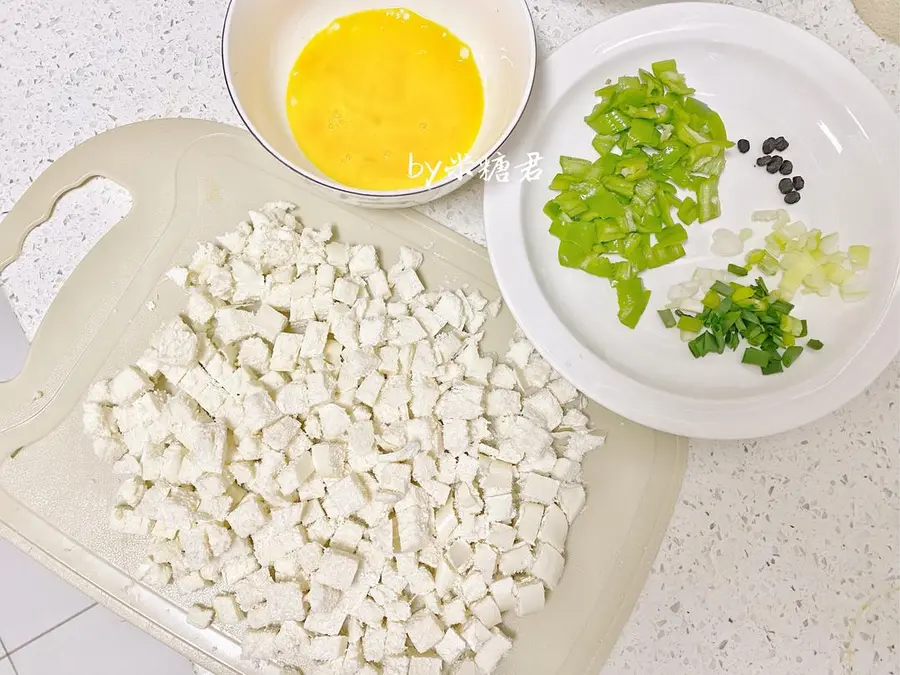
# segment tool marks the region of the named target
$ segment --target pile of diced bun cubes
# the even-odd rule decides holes
[[[84,403],[84,425],[96,452],[123,480],[112,509],[110,529],[146,539],[148,559],[133,572],[140,582],[159,588],[174,584],[190,606],[186,620],[200,629],[215,624],[242,642],[243,657],[289,673],[385,675],[490,675],[514,645],[503,618],[537,613],[562,577],[568,530],[586,502],[581,477],[584,454],[604,443],[604,434],[591,431],[583,397],[516,332],[504,353],[495,358],[480,351],[484,332],[501,307],[474,289],[427,290],[418,273],[423,254],[401,247],[399,260],[385,270],[374,247],[336,241],[330,227],[303,227],[293,204],[275,201],[254,212],[233,231],[198,247],[189,264],[169,271],[169,279],[185,289],[187,300],[181,316],[166,317],[135,364],[92,386]]]

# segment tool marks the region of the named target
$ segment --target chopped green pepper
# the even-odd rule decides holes
[[[591,144],[598,154],[596,161],[568,156],[560,158],[561,172],[553,177],[550,187],[560,193],[543,207],[550,222],[549,233],[559,239],[559,260],[562,265],[579,268],[596,276],[608,278],[617,291],[620,319],[625,326],[635,326],[650,296],[638,277],[643,270],[663,266],[684,256],[685,225],[714,218],[720,213],[716,180],[725,166],[725,150],[731,146],[720,117],[706,104],[690,95],[695,91],[687,85],[674,60],[651,63],[651,68],[622,78],[595,91],[598,100],[584,122],[596,132]],[[708,334],[701,346],[704,353],[722,350],[734,340],[720,325]],[[739,313],[731,318],[728,329],[745,325]],[[696,192],[696,197],[681,198],[676,192],[680,188]],[[731,300],[717,304],[716,311],[726,312]]]
[[[619,321],[624,325],[632,329],[636,326],[648,303],[651,292],[645,289],[640,278],[635,277],[615,283],[619,309],[618,314]]]

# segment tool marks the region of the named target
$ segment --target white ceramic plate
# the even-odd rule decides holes
[[[536,89],[528,112],[504,151],[512,156],[536,150],[544,157],[541,181],[488,182],[484,201],[488,248],[503,295],[521,326],[553,366],[594,399],[624,417],[661,430],[699,438],[750,438],[784,431],[824,416],[861,392],[888,364],[900,346],[900,305],[897,288],[900,265],[900,172],[898,120],[876,88],[837,52],[800,29],[760,13],[714,4],[687,3],[656,6],[624,14],[591,28],[562,47],[539,67]],[[591,130],[582,120],[596,102],[592,92],[607,82],[664,58],[675,58],[699,97],[721,113],[731,139],[748,138],[755,147],[745,156],[732,149],[720,187],[724,214],[714,221],[690,227],[686,258],[642,276],[653,293],[648,309],[635,331],[617,322],[615,294],[606,280],[558,266],[556,241],[540,208],[553,194],[547,187],[561,155],[594,157]],[[784,154],[807,181],[800,203],[788,209],[793,217],[826,232],[840,232],[842,248],[854,243],[872,246],[870,296],[858,304],[797,294],[795,315],[808,319],[811,333],[827,345],[820,353],[808,351],[784,374],[764,377],[754,368],[739,364],[741,351],[695,360],[674,331],[666,331],[656,315],[671,285],[690,278],[697,266],[724,268],[732,259],[717,258],[708,253],[713,229],[750,227],[753,210],[785,207],[773,176],[753,165],[763,138],[784,135],[792,144]],[[748,248],[760,245],[769,227],[758,223]]]

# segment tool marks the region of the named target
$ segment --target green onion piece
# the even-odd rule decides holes
[[[665,309],[663,310],[658,310],[658,314],[666,328],[674,328],[677,324],[675,317],[670,309]]]
[[[788,314],[794,309],[794,305],[785,301],[781,299],[778,299],[771,304],[770,308],[780,314]]]
[[[824,343],[816,339],[811,339],[807,341],[807,346],[812,350],[816,351],[820,350],[824,347]]]
[[[754,289],[741,285],[734,285],[736,286],[731,296],[732,302],[741,303],[752,298],[754,295]]]
[[[782,363],[785,368],[789,368],[797,359],[803,351],[803,347],[797,346],[790,346],[783,352],[781,359]]]
[[[677,323],[679,329],[694,333],[699,333],[703,328],[703,322],[698,317],[685,316],[681,316]]]
[[[691,340],[688,344],[689,349],[695,358],[700,358],[706,355],[709,351],[706,339],[706,333]]]
[[[721,281],[716,281],[711,285],[711,290],[723,296],[731,296],[735,289],[731,285]]]
[[[757,265],[762,261],[765,256],[766,252],[761,249],[753,249],[747,253],[746,260],[747,266],[751,268],[755,265]]]
[[[768,375],[782,373],[783,371],[782,363],[778,360],[772,360],[765,366],[761,370],[763,375]]]
[[[728,272],[740,277],[748,276],[749,271],[747,268],[739,266],[735,264],[728,264],[727,268]]]
[[[701,301],[702,304],[706,307],[713,309],[717,308],[721,302],[721,296],[714,291],[710,289]]]

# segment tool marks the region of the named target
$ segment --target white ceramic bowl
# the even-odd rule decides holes
[[[423,188],[393,191],[366,191],[345,186],[327,177],[306,158],[295,142],[287,121],[285,98],[290,70],[306,43],[333,20],[351,13],[400,5],[446,27],[470,46],[482,77],[485,91],[485,108],[482,127],[469,154],[472,161],[481,164],[493,155],[512,132],[523,113],[533,87],[536,62],[536,45],[534,27],[525,0],[406,0],[398,4],[387,0],[231,0],[226,14],[222,50],[226,83],[239,115],[260,143],[279,160],[332,197],[355,205],[380,208],[401,208],[423,204],[443,196],[464,184],[468,178],[450,175]]]

